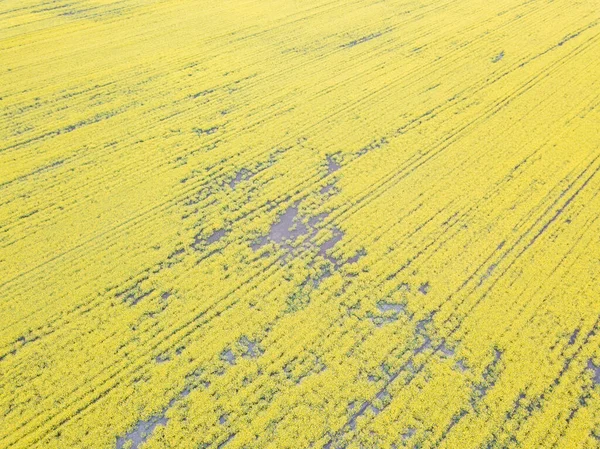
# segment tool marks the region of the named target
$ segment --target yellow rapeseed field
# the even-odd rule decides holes
[[[600,448],[600,1],[592,0],[7,0],[0,3],[0,436],[1,449],[201,449],[542,448]]]

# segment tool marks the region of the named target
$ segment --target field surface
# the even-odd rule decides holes
[[[600,4],[595,0],[7,0],[0,2],[0,443],[2,449],[402,448],[600,448]]]

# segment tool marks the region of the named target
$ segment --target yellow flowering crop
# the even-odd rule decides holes
[[[0,7],[0,449],[164,448],[192,449],[377,448],[599,448],[600,444],[600,9],[599,0],[51,0],[5,0]]]

